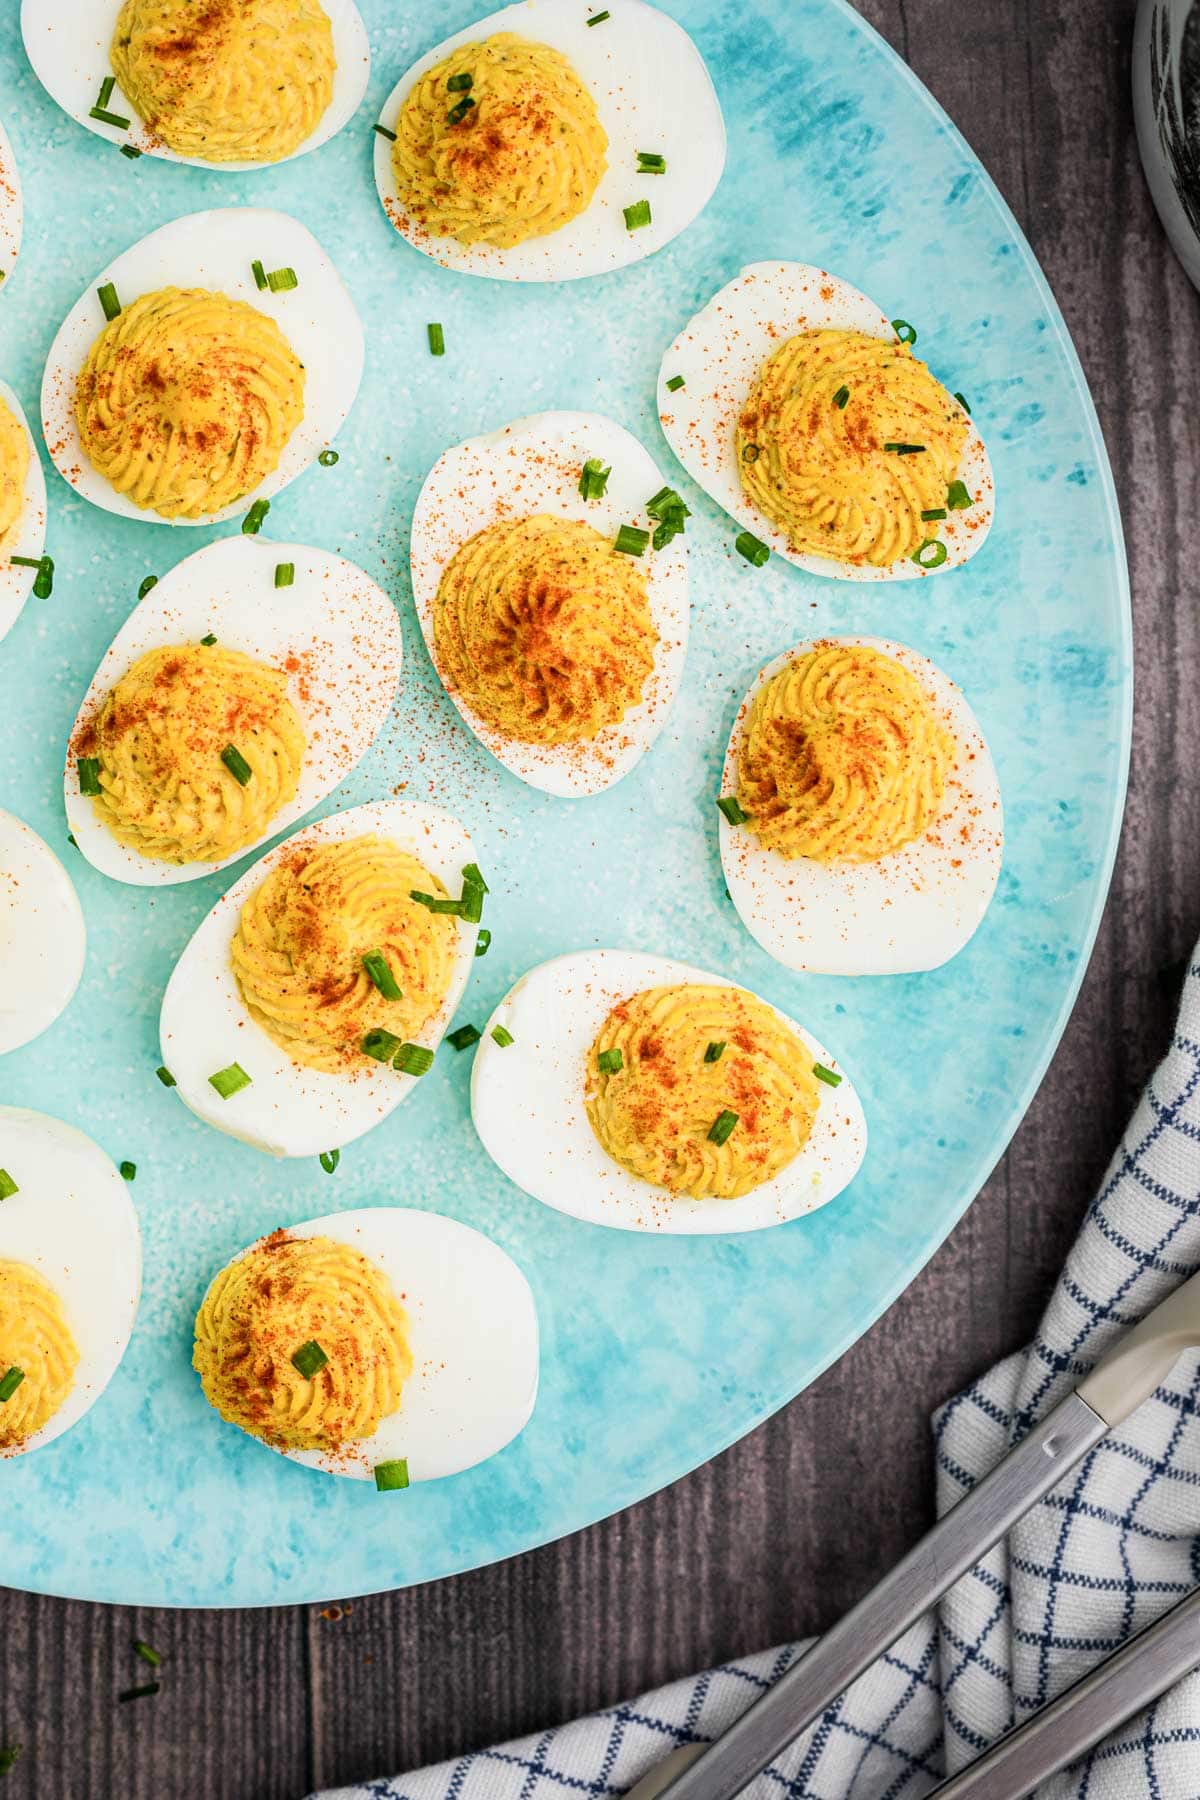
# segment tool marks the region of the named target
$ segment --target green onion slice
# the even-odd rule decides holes
[[[668,391],[673,392],[677,391],[685,386],[685,378],[681,376],[677,375],[668,379],[665,385]]]
[[[929,570],[936,569],[946,562],[948,555],[947,546],[938,539],[927,539],[910,557],[919,567]]]
[[[970,416],[971,412],[970,405],[962,393],[956,391],[953,396],[965,412]]]
[[[100,106],[93,106],[89,111],[89,117],[110,125],[118,129],[128,129],[133,121],[128,117],[116,114]]]
[[[474,952],[475,957],[481,957],[486,955],[490,947],[492,939],[492,933],[490,929],[484,928],[478,932]]]
[[[946,508],[932,508],[934,509],[923,510],[920,514],[921,521],[928,522],[943,520],[948,516]]]
[[[168,1069],[164,1066],[159,1066],[156,1070],[157,1079],[167,1088],[174,1088],[177,1084],[176,1080]]]
[[[115,89],[116,81],[115,75],[110,74],[103,79],[99,91],[95,105],[100,108],[107,108]]]
[[[401,1046],[401,1039],[396,1035],[382,1028],[374,1028],[366,1033],[362,1039],[360,1047],[363,1053],[375,1060],[384,1063],[391,1062]]]
[[[396,141],[397,134],[381,123],[375,122],[372,128],[375,133],[377,133],[389,141],[394,142]]]
[[[706,1064],[712,1064],[719,1061],[726,1047],[726,1041],[712,1041],[707,1046],[703,1059]]]
[[[339,459],[339,454],[336,450],[330,449],[325,449],[319,454],[317,459],[319,464],[323,467],[331,467],[338,463]]]
[[[220,759],[237,782],[244,787],[251,781],[253,770],[236,746],[229,744],[220,752]]]
[[[316,1340],[309,1340],[298,1349],[291,1357],[292,1364],[306,1380],[311,1380],[329,1361],[328,1355]]]
[[[143,153],[139,148],[128,144],[119,146],[121,154],[128,159],[133,160],[140,158]]]
[[[212,633],[208,633],[200,640],[200,644],[204,647],[211,647],[217,643],[216,635]]]
[[[43,555],[39,562],[37,575],[34,582],[32,591],[35,597],[41,599],[48,598],[53,590],[54,563],[52,558],[47,555]]]
[[[462,72],[449,78],[447,82],[447,91],[463,93],[470,91],[473,85],[473,75],[468,72]]]
[[[466,95],[449,110],[447,117],[448,123],[452,126],[456,126],[462,123],[476,106],[474,98],[469,95]]]
[[[884,443],[883,448],[885,452],[901,455],[910,455],[924,452],[926,448],[923,444],[911,443],[900,441],[890,441]]]
[[[362,960],[364,968],[370,980],[383,997],[390,1001],[399,1001],[403,997],[401,989],[382,950],[373,950],[363,956]]]
[[[36,569],[40,569],[42,559],[38,557],[28,557],[21,555],[11,555],[8,562],[12,565]]]
[[[124,1690],[118,1696],[118,1702],[123,1703],[157,1695],[161,1690],[161,1682],[155,1681]]]
[[[25,1377],[24,1371],[13,1364],[0,1379],[0,1403],[8,1402],[21,1384]]]
[[[769,560],[770,554],[769,547],[749,531],[742,531],[735,540],[735,548],[740,555],[755,567],[761,567]]]
[[[266,291],[268,287],[268,279],[262,260],[254,259],[251,265],[252,272],[256,287],[260,291]]]
[[[901,343],[911,346],[916,342],[918,334],[916,330],[908,321],[899,318],[891,321],[892,327]]]
[[[7,1199],[19,1191],[18,1184],[14,1181],[6,1170],[0,1168],[0,1200]]]
[[[848,387],[843,384],[835,393],[833,397],[833,404],[839,409],[845,409],[850,397],[850,391]]]
[[[611,466],[605,468],[599,458],[586,459],[583,465],[579,485],[579,494],[586,500],[600,498],[605,494],[608,480],[611,474]]]
[[[707,1135],[709,1141],[719,1146],[724,1145],[728,1140],[738,1122],[739,1115],[734,1111],[725,1108],[715,1119]]]
[[[318,1161],[325,1173],[332,1175],[339,1165],[341,1152],[338,1148],[333,1150],[320,1153]]]
[[[615,542],[615,550],[620,553],[639,557],[643,555],[650,541],[649,531],[622,523],[619,529]]]
[[[120,315],[122,309],[114,283],[109,282],[102,285],[97,291],[98,297],[106,320],[110,322]]]
[[[393,1067],[398,1071],[414,1077],[424,1076],[434,1064],[435,1052],[427,1047],[410,1042],[406,1042],[400,1046],[393,1059]]]
[[[623,208],[623,215],[627,231],[632,231],[650,226],[652,219],[651,206],[649,200],[643,198]]]
[[[620,1072],[623,1067],[623,1053],[619,1047],[599,1051],[597,1061],[600,1074],[610,1075]]]
[[[662,154],[637,151],[637,173],[659,175],[665,173],[667,167],[666,158]]]
[[[753,463],[757,461],[760,455],[760,450],[758,446],[754,444],[746,444],[743,449],[741,460],[745,463]]]
[[[735,795],[726,795],[718,798],[716,803],[719,810],[731,826],[739,826],[749,822],[751,816],[744,811]]]
[[[959,478],[950,484],[947,493],[947,506],[952,510],[962,510],[973,504],[973,497],[965,484]]]
[[[124,1180],[131,1182],[135,1179],[137,1170],[136,1164],[131,1161],[126,1160],[119,1163],[119,1172]]]
[[[156,1668],[161,1666],[162,1658],[159,1652],[143,1640],[134,1639],[133,1644],[134,1652],[138,1657],[149,1665]]]
[[[223,1099],[228,1099],[251,1084],[252,1079],[238,1062],[234,1062],[225,1068],[208,1077],[210,1084]]]
[[[482,1034],[473,1024],[469,1023],[447,1034],[447,1041],[455,1050],[460,1052],[480,1041]]]
[[[609,19],[611,15],[607,9],[590,16],[585,22],[588,27],[594,26]]]
[[[500,1047],[510,1047],[514,1042],[514,1036],[502,1025],[497,1025],[490,1034],[494,1042]]]
[[[242,522],[241,530],[244,535],[253,535],[258,533],[270,509],[270,500],[260,499],[253,502]]]
[[[444,330],[442,324],[438,322],[432,322],[427,325],[427,333],[430,352],[433,356],[439,357],[445,355],[445,343]]]
[[[377,1490],[381,1492],[405,1489],[410,1485],[407,1459],[395,1459],[374,1465],[374,1477]]]
[[[270,291],[274,293],[294,290],[299,286],[298,277],[294,269],[288,265],[284,267],[267,273],[267,284]]]
[[[819,1080],[833,1087],[840,1085],[843,1079],[842,1075],[819,1063],[813,1063],[813,1074]]]
[[[294,584],[295,576],[295,565],[292,561],[276,564],[274,572],[274,585],[276,589],[289,587]]]
[[[489,893],[490,889],[477,864],[473,862],[464,866],[462,870],[462,877],[465,885],[478,887],[485,894]]]
[[[79,790],[82,795],[95,797],[100,795],[102,791],[100,780],[100,759],[95,757],[80,757],[77,762],[77,769],[79,784]]]
[[[462,901],[453,899],[426,894],[418,890],[410,890],[410,897],[416,902],[426,907],[433,914],[445,914],[462,917]]]
[[[142,599],[157,585],[159,578],[155,575],[147,575],[138,587],[138,598]]]

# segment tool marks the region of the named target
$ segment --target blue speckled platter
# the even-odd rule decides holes
[[[591,1228],[539,1205],[505,1182],[475,1140],[468,1113],[469,1058],[444,1051],[421,1093],[324,1175],[317,1163],[277,1164],[196,1122],[156,1080],[158,1003],[173,960],[221,888],[220,877],[158,892],[120,887],[72,860],[91,935],[88,967],[76,1002],[51,1031],[0,1067],[0,1100],[51,1110],[135,1163],[147,1269],[140,1323],[117,1378],[83,1424],[42,1453],[0,1465],[0,1579],[16,1586],[112,1601],[210,1606],[310,1600],[415,1582],[489,1562],[582,1526],[671,1481],[754,1426],[833,1361],[903,1289],[974,1196],[1033,1094],[1070,1008],[1100,914],[1121,812],[1131,711],[1129,609],[1118,514],[1092,407],[1056,306],[1001,200],[953,128],[890,51],[838,0],[666,0],[708,59],[729,125],[729,170],[708,212],[667,250],[621,274],[559,288],[484,283],[447,273],[403,244],[384,220],[371,179],[373,109],[411,59],[479,14],[476,0],[444,0],[437,13],[362,0],[375,61],[368,101],[351,128],[321,150],[272,172],[226,176],[116,154],[56,110],[23,61],[13,5],[0,24],[0,94],[26,187],[25,251],[0,298],[0,367],[35,420],[41,366],[55,328],[104,259],[178,213],[225,203],[275,204],[314,230],[350,285],[368,328],[368,373],[333,469],[312,468],[274,503],[273,530],[345,552],[392,592],[405,622],[407,670],[391,723],[334,803],[371,799],[399,784],[462,815],[491,882],[492,954],[477,964],[461,1017],[482,1018],[521,971],[547,956],[595,944],[630,944],[728,972],[775,1001],[835,1049],[858,1082],[873,1133],[864,1172],[839,1200],[814,1216],[754,1237],[660,1238]],[[1000,503],[990,540],[969,566],[920,584],[844,585],[731,558],[730,524],[675,471],[691,510],[693,634],[681,699],[656,750],[610,794],[569,804],[530,791],[491,762],[464,729],[431,672],[412,610],[405,563],[407,522],[424,473],[446,445],[542,407],[591,407],[619,419],[673,472],[655,420],[654,381],[661,351],[694,309],[746,262],[775,256],[825,264],[921,329],[921,351],[972,403],[994,461]],[[759,952],[723,896],[713,798],[733,709],[759,664],[816,629],[898,637],[928,654],[963,684],[990,740],[1005,791],[1008,860],[991,914],[963,955],[931,975],[857,981],[793,976]],[[260,1232],[331,1209],[378,1201],[438,1208],[495,1236],[531,1277],[545,1333],[541,1398],[525,1435],[482,1469],[395,1495],[314,1476],[249,1442],[208,1410],[189,1367],[191,1316],[214,1268]],[[48,467],[54,596],[31,603],[0,651],[0,802],[62,845],[61,762],[76,704],[143,578],[217,534],[123,521],[80,501]],[[424,323],[444,321],[447,357],[428,358]]]

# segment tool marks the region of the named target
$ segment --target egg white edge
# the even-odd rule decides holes
[[[736,423],[764,360],[787,339],[803,330],[836,327],[895,341],[891,322],[874,303],[841,278],[815,266],[789,262],[761,262],[746,266],[691,318],[666,351],[659,371],[657,396],[660,424],[672,451],[699,486],[731,516],[785,560],[810,573],[854,582],[921,580],[966,563],[982,547],[994,518],[995,488],[990,460],[977,424],[967,415],[968,434],[959,471],[971,492],[981,496],[974,506],[935,524],[949,555],[938,569],[922,569],[907,557],[882,568],[792,551],[786,535],[747,501],[738,477],[735,445]],[[665,383],[681,374],[686,385],[672,393]],[[818,290],[823,283],[833,285],[833,297],[824,300]],[[716,459],[714,467],[703,451],[706,443]],[[712,364],[721,370],[714,389]]]
[[[47,516],[46,486],[38,449],[23,408],[15,392],[7,383],[0,381],[0,397],[16,418],[26,437],[29,455],[20,514],[12,538],[0,551],[0,640],[4,637],[16,622],[31,593],[38,573],[37,569],[13,565],[9,559],[15,555],[39,558],[44,554]]]
[[[726,158],[726,133],[719,100],[703,57],[682,25],[644,0],[608,0],[609,17],[598,27],[587,26],[588,13],[603,10],[599,2],[567,6],[563,0],[520,0],[448,37],[414,63],[393,88],[379,113],[379,123],[392,132],[405,98],[422,75],[459,47],[509,29],[565,53],[592,94],[609,141],[606,172],[587,210],[560,230],[506,250],[486,245],[463,246],[452,238],[430,236],[405,215],[391,162],[392,139],[375,133],[374,166],[376,185],[387,219],[408,244],[444,267],[485,278],[535,282],[578,280],[626,267],[664,247],[699,218],[719,185]],[[632,69],[651,62],[659,86],[655,98],[657,119],[647,117],[649,104],[615,104],[608,89],[598,92],[585,70],[601,51],[619,68],[623,56]],[[682,122],[663,135],[669,95],[665,85],[679,66],[687,67],[675,99],[682,104],[694,79],[706,107],[702,119],[689,107]],[[659,226],[655,196],[686,195],[694,182],[699,201],[685,200],[671,221]],[[624,222],[623,207],[643,198],[651,200],[652,224],[629,233]],[[638,148],[666,155],[668,166],[664,176],[639,176],[635,160]],[[647,34],[659,32],[662,49],[647,57]],[[573,256],[580,266],[563,269],[553,265]]]
[[[278,668],[290,649],[302,649],[325,633],[335,639],[330,657],[314,658],[314,669],[304,671],[313,691],[308,703],[301,697],[297,676],[288,676],[289,696],[309,739],[296,797],[273,817],[263,837],[221,861],[178,865],[156,861],[119,842],[79,789],[75,754],[69,750],[64,773],[64,800],[68,824],[85,859],[112,879],[139,886],[174,885],[201,878],[242,860],[295,824],[333,792],[367,752],[389,715],[402,670],[402,630],[394,603],[372,579],[348,559],[316,547],[239,533],[204,547],[174,565],[138,603],[114,639],[88,687],[72,729],[71,738],[138,658],[153,647],[194,642],[211,631],[222,644]],[[209,567],[219,592],[212,600],[182,591]],[[274,588],[275,564],[293,561],[297,576],[291,588]],[[346,757],[325,746],[335,731],[349,747]],[[352,625],[347,603],[353,593],[358,611]],[[391,680],[377,672],[385,667],[395,670]],[[323,741],[313,744],[313,728]]]
[[[838,1088],[822,1086],[818,1115],[808,1142],[785,1171],[739,1199],[702,1201],[674,1196],[634,1177],[606,1154],[593,1133],[583,1105],[586,1051],[614,1003],[646,988],[684,983],[744,988],[744,984],[679,961],[634,951],[608,950],[569,953],[537,966],[519,979],[492,1012],[476,1052],[471,1081],[472,1118],[482,1144],[505,1175],[532,1198],[590,1224],[670,1235],[725,1235],[768,1228],[801,1217],[834,1199],[855,1177],[866,1153],[867,1127],[857,1089],[832,1054],[782,1009],[771,1007],[820,1063],[844,1076]],[[568,1118],[571,1142],[559,1168],[548,1168],[550,1151],[540,1127],[548,1115]],[[553,1044],[526,1049],[521,1004],[539,1005],[557,1038]],[[561,1006],[555,979],[560,972],[578,980],[579,990],[570,1009]],[[498,1024],[511,1031],[516,1042],[506,1048],[496,1044],[491,1034]],[[526,1160],[510,1156],[508,1149],[516,1135],[523,1134]],[[612,977],[596,981],[608,958],[615,958]],[[848,1134],[849,1143],[834,1151],[838,1133]],[[833,1172],[828,1179],[819,1174],[823,1161]]]
[[[52,10],[45,0],[23,0],[20,23],[26,52],[41,85],[67,115],[84,128],[118,147],[126,144],[156,158],[217,173],[235,174],[278,167],[328,142],[346,126],[362,102],[370,76],[370,49],[364,21],[352,0],[320,0],[331,22],[336,64],[333,98],[315,129],[289,156],[271,161],[214,162],[177,154],[155,138],[117,85],[106,110],[131,119],[130,128],[121,129],[89,117],[103,80],[112,73],[109,51],[122,0],[56,0]],[[50,41],[57,30],[68,37],[65,53],[71,65],[64,70]]]
[[[128,1186],[108,1156],[83,1132],[51,1116],[23,1108],[0,1106],[0,1157],[19,1190],[0,1204],[0,1258],[31,1263],[55,1289],[80,1352],[80,1365],[69,1396],[47,1424],[18,1447],[0,1450],[0,1464],[43,1448],[79,1422],[104,1393],[124,1356],[140,1302],[142,1263],[140,1228]],[[115,1337],[96,1329],[88,1307],[98,1289],[111,1297]],[[20,1179],[26,1154],[46,1156],[48,1150],[51,1164],[44,1193],[38,1174]],[[79,1209],[69,1204],[65,1192],[74,1181],[87,1197]],[[80,1381],[85,1357],[94,1359],[97,1373],[90,1387]]]
[[[667,483],[651,457],[633,435],[603,415],[557,410],[526,417],[447,449],[427,476],[416,502],[411,532],[411,578],[417,619],[434,669],[433,613],[442,573],[456,551],[486,525],[545,512],[587,523],[614,539],[622,522],[655,528],[645,512],[645,503]],[[652,747],[664,727],[682,681],[690,617],[686,544],[683,536],[633,562],[646,577],[652,621],[659,635],[648,694],[617,723],[589,742],[559,746],[524,744],[507,738],[475,713],[461,695],[445,688],[457,711],[485,749],[513,774],[536,789],[556,797],[580,798],[606,791],[626,775]],[[506,451],[516,445],[528,472],[530,501],[527,507],[471,478],[473,468]],[[583,461],[596,454],[612,469],[605,496],[586,502],[577,491]],[[524,461],[530,454],[565,458],[568,472],[554,481],[537,463]]]
[[[261,857],[224,894],[197,927],[175,964],[164,994],[160,1018],[160,1044],[163,1063],[175,1078],[177,1095],[197,1117],[229,1135],[275,1156],[295,1158],[343,1148],[385,1119],[436,1071],[413,1078],[382,1065],[364,1067],[349,1075],[328,1073],[296,1065],[253,1020],[241,1000],[228,955],[244,899],[294,848],[376,832],[413,853],[454,895],[460,891],[462,866],[478,859],[467,830],[451,814],[417,801],[394,799],[360,805],[308,824]],[[457,938],[455,962],[447,994],[436,1014],[412,1041],[436,1049],[460,1001],[472,969],[478,926],[456,918]],[[191,1055],[181,1061],[177,1048],[194,1034],[197,1016],[219,1019],[224,1048],[205,1053],[205,1066],[193,1069]],[[281,1103],[290,1110],[305,1109],[306,1134],[297,1145],[283,1143],[269,1122]],[[251,1085],[224,1101],[210,1085],[209,1075],[236,1062],[252,1077]],[[208,960],[199,973],[200,995],[191,972],[199,954]]]
[[[983,731],[961,688],[924,654],[893,640],[849,634],[825,634],[800,643],[764,665],[739,705],[723,764],[721,793],[736,793],[738,756],[750,705],[765,682],[818,644],[837,643],[876,649],[898,661],[919,681],[956,738],[955,798],[920,839],[876,863],[819,865],[802,858],[790,861],[761,845],[748,827],[734,827],[718,813],[721,861],[731,899],[748,932],[768,954],[794,971],[840,975],[882,975],[924,972],[941,966],[965,947],[983,920],[995,891],[1003,859],[1003,812],[999,779]],[[881,917],[898,908],[897,885],[906,879],[933,889],[931,897],[904,896],[906,910],[931,921],[918,936],[929,946],[925,954],[916,946],[898,960],[878,951],[882,932],[868,921],[838,946],[829,941],[817,954],[807,953],[792,933],[755,916],[753,899],[764,888],[774,897],[786,882],[811,889],[813,912],[834,908],[849,882],[863,893],[866,906]],[[971,855],[959,859],[969,867],[954,870],[950,834],[965,826],[974,841]],[[958,895],[967,903],[945,907],[938,901]],[[984,815],[990,823],[973,826],[972,812]]]
[[[18,261],[23,233],[23,195],[18,166],[12,145],[4,126],[0,122],[0,286],[6,285]]]
[[[244,516],[255,500],[270,499],[303,473],[333,440],[353,406],[361,380],[365,351],[362,325],[349,292],[325,250],[309,230],[291,215],[270,208],[228,207],[185,214],[148,233],[101,269],[73,306],[55,336],[47,358],[41,392],[42,426],[52,461],[73,491],[105,510],[144,523],[175,527],[208,526]],[[202,286],[248,302],[276,322],[305,368],[305,409],[273,472],[233,505],[198,519],[166,520],[151,508],[138,508],[95,471],[81,445],[73,408],[77,381],[91,346],[106,324],[96,291],[111,281],[123,305],[167,285]],[[298,287],[278,293],[256,289],[250,265],[257,256],[268,270],[290,265],[297,271]]]
[[[18,1035],[8,1036],[11,1015],[5,993],[0,990],[0,1057],[35,1040],[61,1016],[74,998],[86,961],[87,940],[85,919],[75,886],[62,861],[35,830],[14,814],[0,808],[0,875],[8,868],[10,856],[24,856],[46,884],[46,892],[33,900],[33,909],[49,912],[41,933],[53,954],[40,959],[37,981],[38,1007],[24,1011]],[[0,949],[0,965],[5,960]]]

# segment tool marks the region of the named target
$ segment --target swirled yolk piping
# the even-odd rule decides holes
[[[15,535],[23,510],[25,486],[29,465],[29,449],[27,436],[19,421],[8,406],[0,398],[0,549],[5,548]]]
[[[23,1373],[8,1400],[0,1403],[0,1453],[19,1447],[52,1420],[70,1394],[80,1355],[57,1292],[33,1267],[20,1262],[0,1259],[0,1381],[13,1368]]]

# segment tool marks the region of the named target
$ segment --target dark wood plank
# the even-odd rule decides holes
[[[230,1615],[132,1614],[16,1595],[0,1595],[0,1732],[24,1739],[31,1753],[5,1788],[5,1800],[90,1796],[263,1800],[437,1758],[567,1717],[710,1661],[823,1627],[899,1555],[929,1518],[929,1409],[1029,1334],[1142,1080],[1165,1044],[1182,963],[1200,926],[1200,682],[1200,615],[1192,572],[1200,559],[1198,507],[1200,307],[1164,243],[1138,170],[1128,102],[1128,47],[1134,0],[998,0],[976,9],[955,0],[863,0],[862,10],[906,56],[964,130],[1032,239],[1074,333],[1106,433],[1123,505],[1134,588],[1139,689],[1128,817],[1110,904],[1078,1006],[1049,1075],[1006,1157],[956,1232],[888,1316],[827,1375],[761,1430],[675,1487],[575,1538],[454,1581],[355,1602],[340,1618],[309,1609]],[[127,1645],[136,1630],[157,1643],[183,1677],[141,1708],[115,1706],[114,1694],[138,1674]]]

